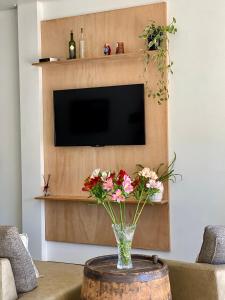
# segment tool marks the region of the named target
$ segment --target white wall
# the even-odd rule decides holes
[[[16,9],[10,9],[12,10],[0,11],[0,95],[0,224],[4,224],[13,225],[21,228],[21,181],[20,158],[20,120],[19,97],[19,77],[18,54],[17,18],[17,13]]]
[[[32,66],[32,62],[37,60],[40,55],[40,22],[42,10],[41,5],[35,1],[19,0],[18,5],[18,22],[19,44],[20,93],[21,119],[21,145],[22,153],[21,157],[22,169],[22,213],[23,231],[29,234],[29,247],[32,254],[35,259],[45,258],[44,225],[44,205],[39,201],[34,200],[35,195],[40,195],[41,191],[43,168],[43,164],[42,111],[42,106],[41,97],[42,93],[41,86],[41,70]]]
[[[176,169],[183,173],[183,181],[171,186],[170,198],[171,202],[170,210],[171,216],[171,253],[159,253],[163,257],[168,257],[177,259],[194,260],[199,250],[204,226],[208,224],[225,224],[225,129],[224,123],[225,117],[225,91],[224,87],[225,73],[225,62],[224,58],[225,48],[225,28],[224,24],[225,16],[225,4],[224,0],[202,1],[189,0],[187,5],[187,0],[168,0],[169,17],[176,16],[179,30],[176,36],[170,43],[171,55],[175,62],[174,75],[171,79],[169,107],[169,148],[171,155],[176,150],[177,158]],[[84,0],[80,2],[69,0],[43,1],[43,19],[49,19],[135,5],[150,3],[150,1],[138,0],[97,1]],[[112,252],[112,248],[97,246],[77,245],[47,242],[47,256],[49,260],[57,260],[79,262],[84,262],[87,258]],[[35,140],[33,128],[26,131],[27,136]],[[30,221],[31,231],[35,232],[37,224]],[[30,58],[29,48],[26,47],[24,59]],[[26,200],[30,202],[31,192],[35,193],[35,189],[30,188],[30,193]],[[25,90],[27,86],[23,78],[22,83]],[[21,18],[21,26],[26,26]],[[33,86],[35,89],[37,82],[33,81]],[[36,108],[30,107],[32,114]],[[35,134],[39,140],[39,133]],[[151,232],[146,233],[146,238]],[[144,253],[151,253],[149,250]]]
[[[80,15],[90,13],[110,10],[115,9],[141,5],[145,4],[161,2],[167,2],[163,0],[162,1],[154,0],[115,0],[111,1],[99,0],[92,1],[94,0],[75,1],[73,0],[43,0],[43,19],[45,20],[58,18],[70,16]]]
[[[171,79],[171,93],[169,117],[170,121],[170,151],[176,150],[178,157],[177,168],[183,172],[183,183],[172,186],[171,195],[171,220],[172,242],[172,256],[177,258],[194,259],[199,249],[203,229],[206,224],[225,224],[225,104],[225,91],[224,87],[225,77],[225,39],[219,37],[225,36],[225,2],[221,0],[210,1],[180,0],[169,0],[169,15],[177,17],[179,29],[176,37],[171,44],[171,54],[175,61],[174,75]]]

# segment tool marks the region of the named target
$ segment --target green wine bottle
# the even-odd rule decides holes
[[[69,59],[75,59],[76,57],[76,44],[73,37],[73,32],[72,29],[70,34],[69,49]]]

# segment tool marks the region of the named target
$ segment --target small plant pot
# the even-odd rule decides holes
[[[163,184],[162,184],[159,192],[154,194],[154,195],[150,197],[150,200],[153,202],[161,202],[163,197],[164,189],[164,188]]]
[[[153,45],[150,47],[148,47],[148,49],[149,51],[158,50],[159,46],[160,48],[161,42],[162,41],[158,41],[158,43]],[[153,35],[149,35],[147,40],[148,44],[156,37]]]

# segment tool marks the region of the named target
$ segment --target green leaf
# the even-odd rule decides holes
[[[144,167],[144,166],[140,164],[136,164],[137,167],[143,169]]]

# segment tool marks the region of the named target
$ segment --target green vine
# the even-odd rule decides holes
[[[169,100],[169,93],[167,87],[167,83],[165,77],[168,72],[173,73],[172,69],[173,63],[170,59],[169,53],[169,49],[168,45],[169,41],[168,34],[175,34],[177,31],[176,25],[176,20],[174,17],[172,21],[168,26],[157,25],[155,21],[151,21],[145,28],[141,35],[139,37],[145,41],[144,62],[144,74],[148,97],[157,100],[158,104],[160,104],[164,101]],[[146,77],[146,73],[150,62],[151,61],[156,65],[157,69],[160,74],[160,78],[157,83],[157,86],[155,90],[151,87]],[[156,50],[154,52],[151,50]]]

